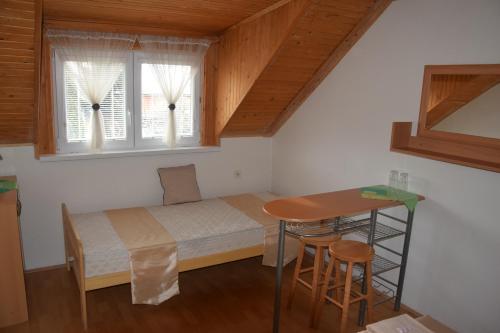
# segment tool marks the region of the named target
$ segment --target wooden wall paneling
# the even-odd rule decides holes
[[[42,155],[55,154],[56,152],[56,135],[54,125],[53,93],[52,88],[52,61],[50,44],[47,38],[42,38],[41,65],[40,92],[37,116],[38,128],[38,132],[37,141],[35,147],[35,155],[37,158]]]
[[[275,9],[244,23],[239,24],[225,32],[221,37],[219,47],[219,63],[217,79],[216,110],[216,132],[218,137],[235,111],[264,68],[268,65],[295,23],[310,2],[309,0],[296,0],[290,1]]]
[[[200,130],[201,144],[204,146],[210,146],[219,145],[219,141],[215,131],[215,102],[217,66],[217,62],[218,58],[217,54],[218,48],[218,43],[213,43],[207,51],[204,64],[204,72],[203,97]]]
[[[3,0],[0,4],[0,131],[0,144],[31,143],[33,139],[33,119],[34,97],[35,63],[34,38],[35,34],[35,0]]]
[[[242,102],[224,130],[223,136],[233,136],[242,131],[249,133],[253,132],[261,134],[274,120],[288,103],[298,92],[303,85],[312,75],[331,48],[326,41],[326,28],[318,32],[318,27],[322,25],[325,9],[320,1],[311,3],[296,22],[280,47],[254,84]],[[266,113],[267,122],[263,120],[260,124],[245,123],[245,119],[236,115],[242,113],[247,114],[251,112],[258,113]],[[335,38],[334,44],[339,42],[339,37]]]
[[[251,89],[246,95],[225,127],[222,133],[223,137],[255,134],[269,136],[274,134],[278,129],[329,73],[353,45],[386,8],[392,2],[388,0],[370,0],[353,2],[345,0],[326,1],[313,1],[297,20],[282,44],[269,63],[254,83]],[[248,122],[249,113],[255,121],[258,117],[260,121]],[[238,117],[242,113],[247,117]]]
[[[316,29],[320,32],[315,38],[321,38],[320,43],[328,41],[335,43],[337,37],[342,35],[342,40],[332,51],[311,77],[295,95],[278,115],[274,122],[270,123],[266,131],[266,136],[273,136],[281,127],[302,104],[342,59],[354,45],[380,16],[392,2],[392,0],[376,0],[369,8],[364,11],[358,2],[327,2],[324,6],[329,7],[333,10],[328,15],[346,16],[350,18],[358,18],[361,13],[361,17],[359,20],[347,35],[343,36],[341,31],[339,31],[342,25],[346,28],[347,21],[342,22],[338,29],[329,27],[328,23],[319,25]],[[348,7],[352,12],[344,12]],[[329,16],[322,16],[325,21]]]
[[[35,10],[34,33],[35,66],[34,97],[33,127],[33,142],[35,145],[35,156],[38,156],[37,151],[36,145],[38,141],[38,118],[40,105],[41,83],[41,79],[42,45],[42,26],[43,0],[35,0]]]

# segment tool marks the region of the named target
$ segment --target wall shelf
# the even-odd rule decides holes
[[[500,151],[496,148],[437,139],[433,138],[417,136],[411,136],[412,122],[393,122],[390,151],[426,158],[461,165],[467,166],[495,172],[500,172]]]

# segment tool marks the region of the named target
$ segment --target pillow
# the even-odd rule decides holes
[[[158,169],[159,176],[164,191],[163,200],[163,205],[167,205],[190,202],[200,201],[201,199],[200,191],[197,182],[195,165],[193,164],[175,167],[163,168]]]

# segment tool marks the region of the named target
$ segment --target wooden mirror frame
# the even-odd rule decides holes
[[[431,77],[435,74],[480,75],[500,75],[500,64],[483,64],[479,65],[425,65],[418,127],[416,136],[411,136],[412,122],[397,122],[393,123],[391,143],[391,151],[403,153],[422,157],[491,171],[500,172],[500,139],[448,132],[430,129],[426,126],[427,122],[427,107],[430,95]]]

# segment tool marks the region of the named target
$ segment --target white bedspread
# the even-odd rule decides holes
[[[164,226],[177,242],[178,250],[178,259],[182,260],[259,245],[264,243],[264,227],[241,212],[219,199],[211,199],[198,202],[177,205],[148,207],[149,212]],[[98,213],[76,214],[72,215],[73,221],[82,241],[85,259],[85,276],[89,277],[118,272],[129,271],[128,251],[114,230],[105,213],[97,212]],[[265,193],[256,195],[266,201],[276,198],[271,194]]]

